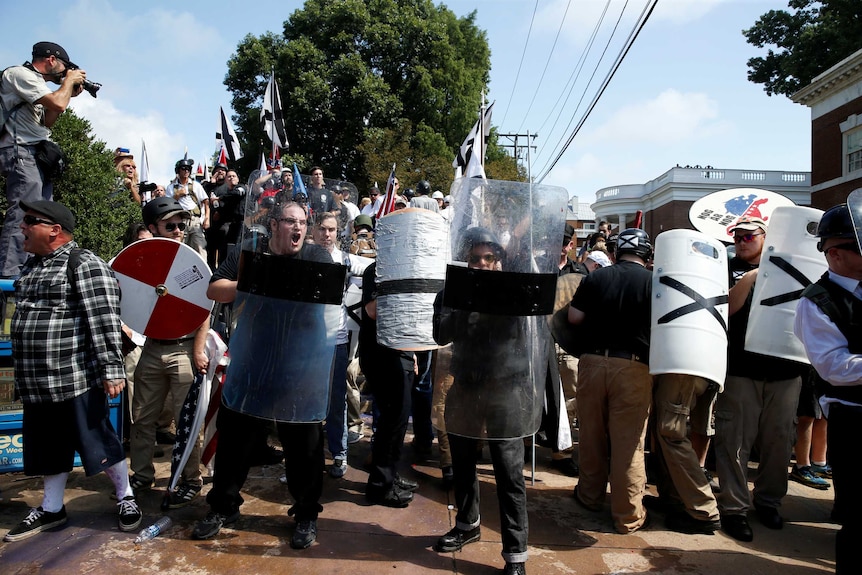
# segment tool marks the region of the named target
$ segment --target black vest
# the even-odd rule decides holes
[[[829,279],[827,272],[817,282],[807,287],[803,292],[802,296],[811,300],[835,324],[848,341],[848,351],[853,354],[862,354],[862,301]],[[858,404],[862,404],[862,385],[846,386],[835,386],[828,383],[824,395],[832,398],[844,400]]]

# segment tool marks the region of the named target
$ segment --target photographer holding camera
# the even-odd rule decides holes
[[[62,156],[57,157],[58,148],[50,139],[50,129],[69,104],[72,97],[78,96],[84,89],[87,74],[70,61],[67,52],[59,45],[49,42],[39,42],[33,46],[32,61],[5,69],[0,76],[0,164],[0,174],[6,178],[6,193],[8,207],[0,239],[0,276],[7,278],[16,277],[26,257],[23,248],[23,235],[20,226],[24,215],[18,203],[53,199],[53,186],[50,180],[51,172],[61,167]],[[53,166],[37,161],[39,157],[54,151]],[[56,91],[51,91],[46,81],[61,85]]]

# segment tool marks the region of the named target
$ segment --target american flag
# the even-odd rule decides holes
[[[212,398],[211,385],[216,374],[217,368],[221,365],[227,351],[227,346],[216,331],[210,329],[207,336],[206,349],[209,363],[207,372],[197,374],[188,392],[180,412],[180,420],[176,422],[177,431],[171,459],[171,477],[162,507],[166,508],[170,494],[176,487],[179,481],[181,472],[188,460],[197,442],[200,430],[206,420]],[[215,409],[219,408],[217,403]]]
[[[393,164],[391,172],[387,182],[386,190],[383,201],[377,213],[377,219],[388,214],[394,209],[396,197],[394,186],[396,164]]]

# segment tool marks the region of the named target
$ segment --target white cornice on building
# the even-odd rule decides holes
[[[812,120],[817,118],[849,102],[862,96],[862,48],[856,52],[814,78],[811,83],[791,96],[791,101],[810,107],[812,111]]]

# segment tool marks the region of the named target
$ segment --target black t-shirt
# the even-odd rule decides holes
[[[590,339],[583,349],[587,353],[594,350],[608,349],[632,353],[647,359],[649,350],[651,319],[651,299],[652,273],[638,263],[622,260],[611,266],[597,269],[585,277],[579,286],[571,302],[572,306],[586,314],[580,330]]]
[[[368,266],[363,274],[362,301],[362,311],[360,315],[358,349],[361,368],[369,379],[375,379],[376,369],[386,362],[400,360],[406,364],[413,361],[413,354],[380,345],[377,341],[377,320],[369,317],[364,309],[365,305],[377,298],[376,271],[376,262]]]
[[[790,360],[751,352],[744,349],[749,317],[753,300],[754,284],[751,289],[742,308],[728,318],[728,358],[727,373],[730,375],[768,381],[774,381],[790,379],[802,375],[808,365]],[[729,276],[729,285],[733,287],[746,272],[758,268],[759,264],[751,264],[738,257],[734,257],[728,262]]]

